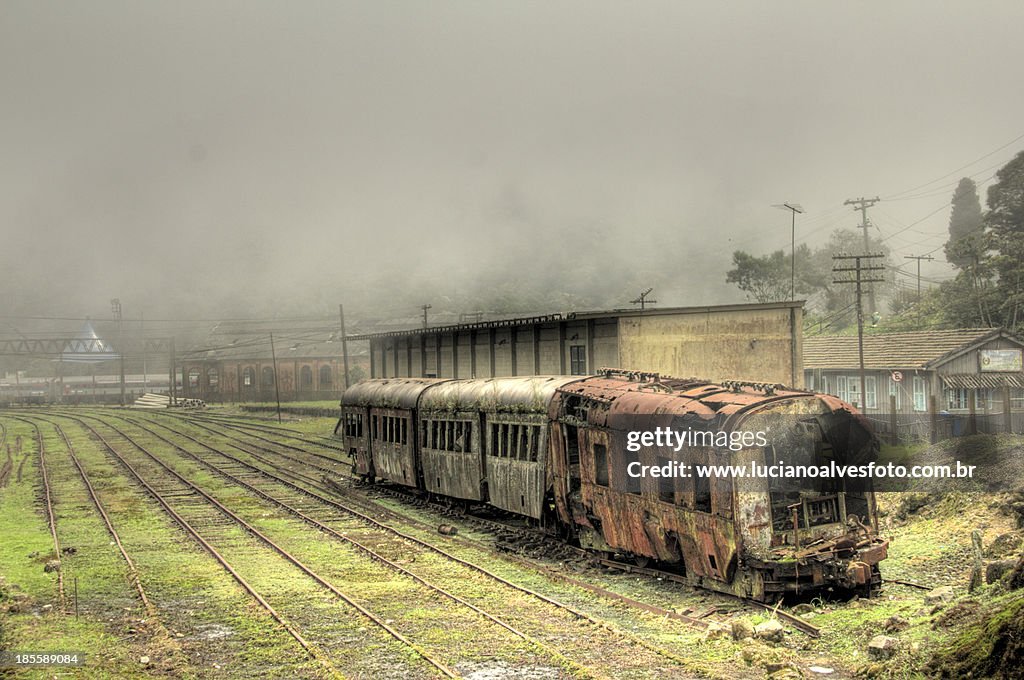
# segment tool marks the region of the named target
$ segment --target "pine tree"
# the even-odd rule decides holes
[[[966,176],[959,182],[952,199],[952,208],[949,226],[950,237],[945,246],[946,260],[961,270],[976,266],[984,251],[983,224],[982,212],[975,182]]]
[[[991,244],[996,253],[993,263],[998,275],[997,288],[1001,302],[1002,324],[1014,328],[1024,323],[1024,152],[1021,152],[997,173],[997,182],[988,189],[988,202],[989,210],[985,217],[985,225],[991,232]]]

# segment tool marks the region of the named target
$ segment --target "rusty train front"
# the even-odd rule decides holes
[[[636,476],[630,471],[705,466],[867,464],[877,456],[877,441],[855,409],[833,397],[772,386],[660,378],[656,375],[610,370],[593,377],[545,376],[464,380],[424,379],[368,380],[354,386],[343,395],[337,432],[353,460],[353,471],[367,481],[383,480],[469,503],[486,504],[530,518],[536,525],[592,550],[658,563],[685,575],[693,585],[766,601],[783,594],[846,590],[868,593],[879,584],[878,563],[886,557],[887,542],[879,538],[874,496],[869,486],[851,487],[841,480],[794,480],[778,477],[742,478],[720,475]],[[630,447],[630,434],[658,430],[701,433],[762,432],[771,436],[736,447],[705,445]]]

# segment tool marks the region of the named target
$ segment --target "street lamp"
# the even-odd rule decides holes
[[[791,301],[795,299],[795,215],[798,213],[805,213],[804,209],[799,204],[787,202],[782,204],[776,204],[772,206],[781,209],[790,210],[792,215],[791,228]]]
[[[123,323],[122,306],[118,297],[110,300],[111,306],[111,310],[118,323],[118,349],[120,373],[120,404],[123,408],[126,404],[125,373],[123,331]]]

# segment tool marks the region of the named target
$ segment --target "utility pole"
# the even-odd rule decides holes
[[[787,202],[782,204],[773,205],[773,207],[790,210],[792,214],[791,227],[791,292],[790,301],[795,300],[795,216],[798,212],[802,214],[805,212],[801,205],[794,203]]]
[[[843,205],[850,205],[854,206],[854,210],[860,211],[862,216],[861,224],[857,227],[863,229],[864,253],[870,253],[868,230],[871,225],[867,215],[867,209],[871,207],[881,200],[878,196],[870,199],[862,197],[858,199],[850,199],[845,201]],[[873,287],[868,287],[869,299],[869,311],[873,316],[876,311],[876,300]]]
[[[347,347],[347,343],[344,312],[342,304],[339,304],[340,332],[342,346],[343,364],[343,373],[342,380],[344,389],[348,389],[349,371],[349,361]]]
[[[656,304],[658,300],[646,300],[647,295],[651,293],[653,289],[649,287],[639,295],[639,297],[635,299],[630,301],[631,304],[640,304],[642,312],[645,308],[646,304]]]
[[[856,277],[834,279],[833,284],[855,284],[858,337],[859,371],[861,403],[859,407],[863,412],[867,403],[863,340],[863,321],[862,288],[863,284],[883,281],[884,279],[875,277],[871,278],[864,278],[864,272],[881,271],[885,269],[884,265],[874,264],[871,260],[878,260],[885,257],[883,253],[868,253],[861,255],[849,255],[843,254],[833,255],[832,259],[839,262],[833,266],[832,271],[841,275],[846,272],[853,272]],[[855,261],[853,267],[844,267],[839,265],[851,260]]]
[[[279,424],[282,422],[281,413],[279,387],[279,383],[278,366],[276,360],[276,354],[274,345],[273,335],[271,331],[270,336],[270,342],[272,355],[273,373],[277,410],[277,417]]]
[[[924,260],[932,261],[934,258],[928,254],[923,256],[905,256],[905,259],[912,259],[917,260],[917,300],[920,301],[921,297],[921,261]]]
[[[143,352],[143,394],[146,394],[148,386],[147,361],[147,354],[145,338],[144,319],[144,313],[140,313],[140,330]]]
[[[429,304],[425,304],[421,306],[423,314],[423,327],[425,330],[428,326],[428,322],[427,311],[433,307]]]
[[[120,370],[120,404],[123,408],[126,404],[125,366],[124,359],[123,325],[122,306],[119,299],[115,298],[110,301],[112,311],[118,323],[118,350]]]

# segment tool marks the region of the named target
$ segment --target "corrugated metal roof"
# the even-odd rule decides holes
[[[451,411],[467,409],[493,411],[545,412],[556,390],[560,387],[583,378],[583,376],[524,376],[483,379],[458,380],[436,385],[425,391],[420,401],[420,408],[425,411]]]
[[[945,386],[952,388],[980,389],[1009,387],[1014,388],[1024,388],[1024,373],[994,373],[962,374],[939,375]]]
[[[342,395],[341,406],[371,406],[410,409],[416,408],[420,395],[429,387],[436,384],[447,382],[447,379],[429,378],[395,378],[364,380],[348,388]]]
[[[955,353],[990,336],[994,338],[1000,335],[1014,337],[1000,329],[987,328],[975,329],[934,330],[898,333],[871,334],[864,337],[864,351],[865,369],[896,369],[929,368],[947,355]],[[819,335],[805,337],[803,344],[803,361],[805,369],[843,369],[859,367],[857,336],[833,336]]]

